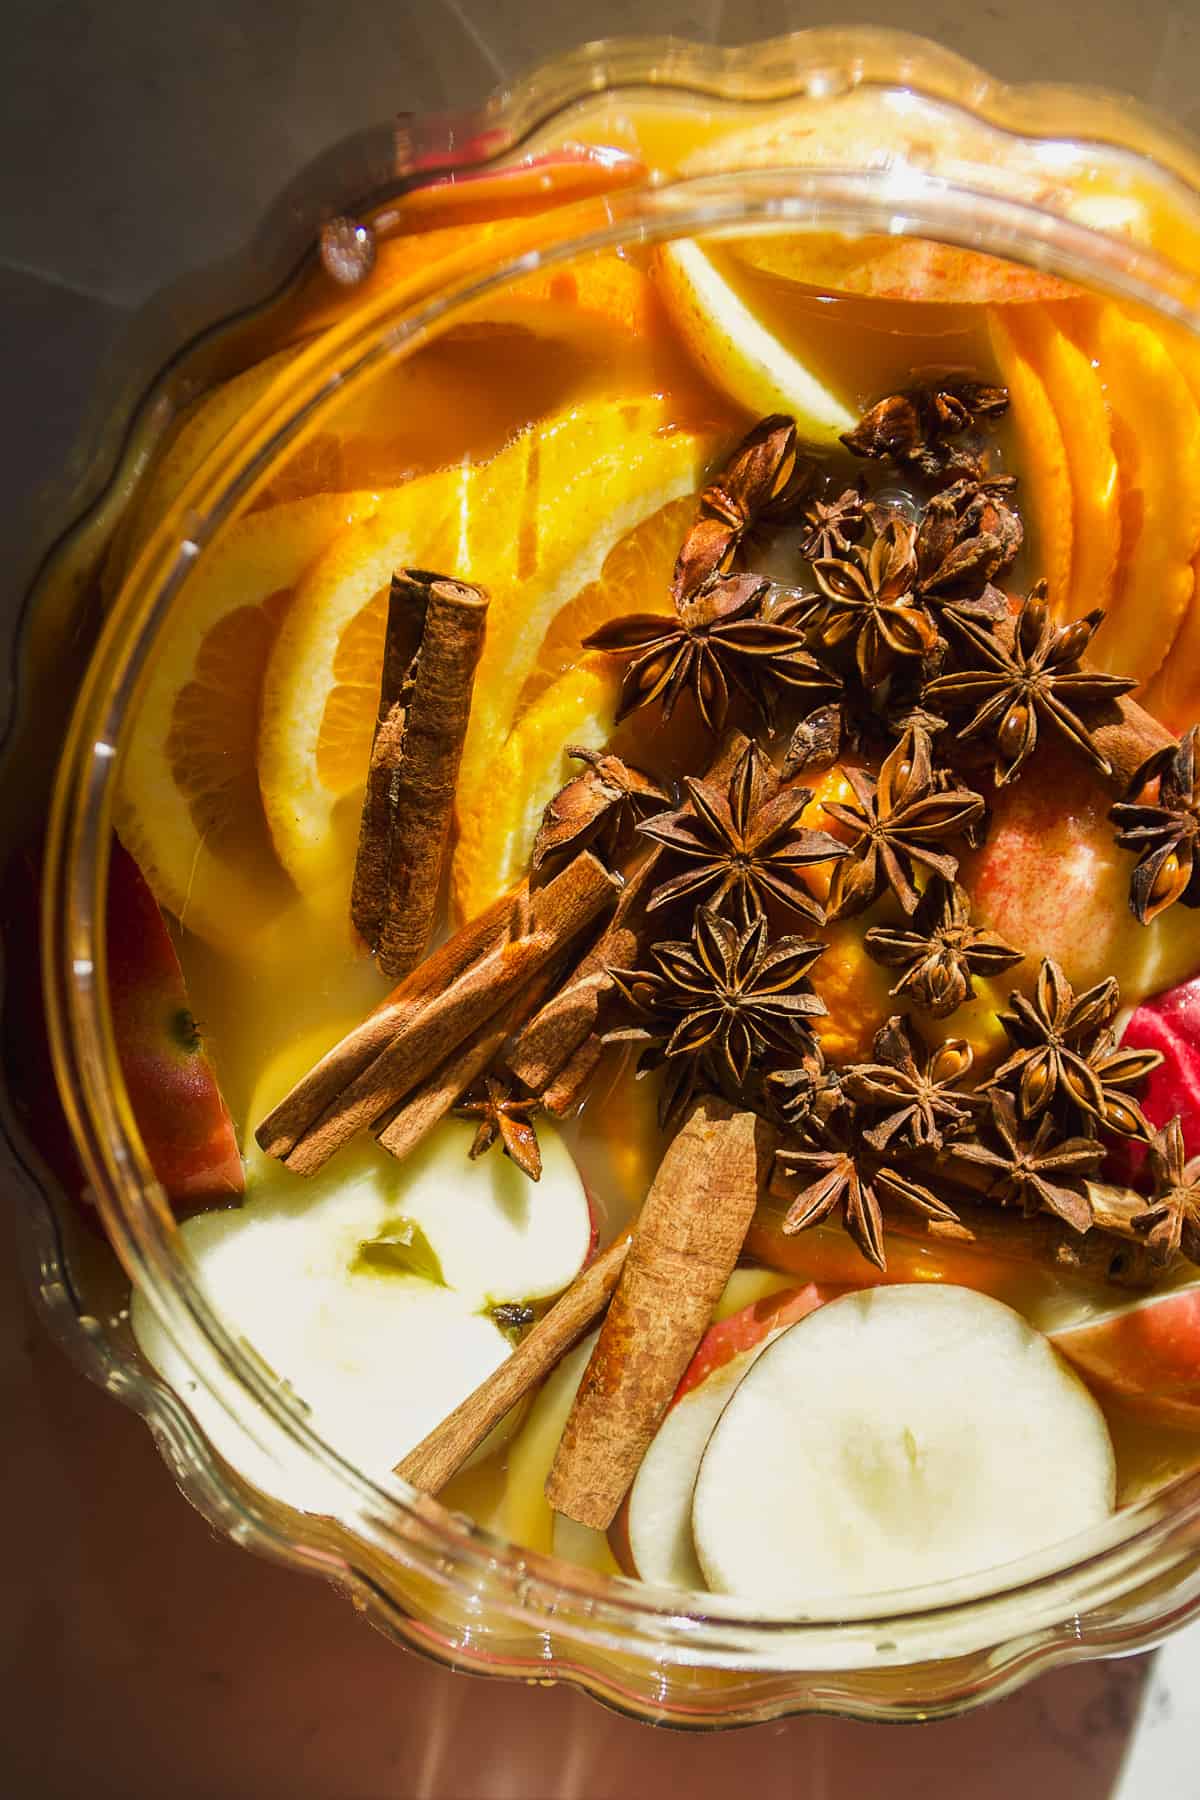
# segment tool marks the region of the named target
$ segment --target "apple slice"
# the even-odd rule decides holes
[[[471,1125],[450,1118],[401,1164],[370,1143],[349,1148],[314,1179],[300,1182],[280,1168],[251,1182],[243,1210],[192,1218],[182,1230],[206,1297],[232,1333],[247,1341],[269,1370],[303,1399],[313,1425],[337,1450],[376,1478],[386,1479],[392,1466],[507,1357],[510,1343],[488,1313],[493,1303],[552,1295],[568,1285],[587,1256],[591,1225],[586,1192],[562,1140],[551,1127],[542,1132],[543,1174],[535,1186],[495,1151],[473,1163],[467,1159]],[[133,1330],[146,1356],[211,1431],[220,1451],[251,1479],[297,1504],[307,1504],[308,1487],[266,1470],[207,1390],[198,1390],[139,1294],[133,1305]]]
[[[691,1517],[692,1494],[699,1465],[711,1432],[738,1383],[765,1348],[781,1331],[822,1304],[826,1296],[811,1282],[802,1288],[788,1288],[747,1305],[708,1329],[680,1383],[671,1406],[642,1463],[621,1513],[615,1546],[634,1574],[646,1581],[692,1589],[702,1588],[705,1582],[692,1544]]]
[[[1040,1566],[1053,1567],[1057,1544],[1110,1514],[1115,1500],[1115,1457],[1103,1415],[1083,1384],[1042,1335],[1008,1307],[963,1287],[907,1285],[871,1289],[837,1299],[780,1335],[745,1374],[712,1432],[696,1481],[691,1519],[697,1556],[709,1586],[775,1610],[844,1603],[915,1585],[965,1580],[972,1591],[986,1591],[996,1566],[1041,1552]]]
[[[733,280],[733,267],[716,252],[691,240],[680,240],[659,250],[655,264],[664,300],[679,333],[701,369],[714,385],[756,416],[784,412],[794,416],[802,438],[829,444],[854,427],[857,418],[840,397],[827,388],[798,355],[762,323]]]
[[[1177,1427],[1200,1428],[1200,1282],[1176,1290],[1137,1298],[1050,1334],[1055,1347],[1102,1393],[1135,1402],[1140,1416]]]

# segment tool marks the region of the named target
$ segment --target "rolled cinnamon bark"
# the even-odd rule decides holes
[[[531,897],[529,929],[523,937],[498,945],[407,1019],[385,1049],[340,1092],[285,1156],[286,1165],[296,1173],[313,1174],[361,1129],[369,1128],[424,1080],[461,1044],[495,1016],[527,982],[536,977],[616,897],[617,881],[590,852],[582,852],[550,883]]]
[[[668,1149],[638,1218],[626,1263],[566,1426],[545,1489],[552,1508],[583,1524],[603,1531],[610,1524],[671,1401],[675,1388],[711,1319],[713,1309],[734,1267],[769,1169],[775,1133],[758,1117],[709,1096],[697,1101]]]
[[[435,923],[452,820],[454,796],[470,710],[475,671],[483,642],[488,600],[483,590],[423,571],[401,570],[392,579],[379,711],[369,767],[351,901],[352,921],[387,975],[403,975],[425,954]],[[403,659],[417,620],[421,621],[417,651],[406,664]]]
[[[404,1157],[445,1117],[468,1088],[494,1062],[504,1044],[538,1006],[550,987],[556,970],[548,968],[518,991],[491,1023],[469,1043],[457,1048],[429,1078],[371,1127],[381,1146],[398,1159]]]
[[[531,906],[528,882],[521,883],[460,929],[402,981],[372,1013],[327,1052],[259,1125],[254,1136],[266,1154],[285,1159],[308,1129],[357,1075],[370,1065],[412,1019],[436,997],[501,946],[523,937],[530,927]]]
[[[437,1493],[506,1413],[551,1371],[563,1356],[583,1337],[603,1309],[617,1284],[631,1241],[626,1233],[587,1266],[539,1323],[522,1340],[511,1357],[483,1383],[396,1466],[394,1472],[425,1492]]]

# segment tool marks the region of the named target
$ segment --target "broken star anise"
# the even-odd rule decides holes
[[[764,1079],[763,1090],[769,1112],[784,1128],[806,1135],[826,1125],[835,1113],[849,1102],[843,1087],[841,1069],[827,1062],[819,1042],[815,1041],[811,1048],[795,1066],[769,1071]]]
[[[499,1141],[505,1154],[533,1181],[539,1180],[542,1167],[540,1150],[530,1115],[538,1110],[541,1104],[537,1097],[515,1099],[503,1084],[489,1076],[483,1082],[484,1094],[480,1099],[460,1103],[455,1109],[459,1115],[478,1118],[477,1131],[468,1154],[473,1161]]]
[[[1200,907],[1200,727],[1192,727],[1176,747],[1154,758],[1140,771],[1128,797],[1110,810],[1109,817],[1118,827],[1117,845],[1138,854],[1130,885],[1130,907],[1141,924],[1146,924],[1177,901],[1189,907]],[[1159,782],[1157,799],[1148,799],[1147,792],[1156,778]]]
[[[883,1153],[894,1140],[908,1148],[940,1150],[945,1139],[959,1135],[971,1126],[975,1099],[954,1086],[972,1069],[973,1051],[964,1039],[949,1039],[929,1050],[912,1024],[898,1014],[887,1020],[873,1039],[874,1062],[851,1065],[844,1073],[843,1084],[851,1099],[876,1116],[876,1123],[862,1126],[865,1141]]]
[[[1157,1132],[1151,1140],[1148,1161],[1154,1185],[1153,1195],[1144,1212],[1136,1216],[1134,1223],[1137,1229],[1146,1233],[1147,1243],[1156,1259],[1164,1263],[1180,1252],[1192,1263],[1200,1263],[1200,1158],[1186,1160],[1181,1121],[1177,1115]]]
[[[988,1124],[993,1141],[955,1142],[949,1146],[949,1156],[983,1170],[986,1176],[985,1197],[999,1202],[1020,1204],[1027,1218],[1044,1210],[1057,1216],[1079,1233],[1087,1232],[1092,1222],[1092,1208],[1086,1194],[1076,1184],[1078,1180],[1096,1172],[1105,1152],[1094,1140],[1079,1137],[1063,1138],[1048,1113],[1041,1117],[1032,1136],[1021,1127],[1011,1095],[997,1090],[991,1094]]]
[[[983,618],[1004,618],[1009,611],[1003,595],[990,586],[1010,570],[1023,543],[1023,529],[1019,515],[1008,501],[1016,480],[1009,475],[977,479],[965,478],[932,496],[925,507],[917,534],[915,593],[937,609],[960,606]]]
[[[773,766],[753,740],[738,759],[725,792],[712,783],[689,776],[685,782],[691,805],[678,811],[661,813],[642,824],[639,831],[662,845],[670,858],[683,858],[684,871],[654,888],[648,911],[685,898],[730,913],[743,927],[762,913],[771,898],[817,923],[824,923],[823,909],[803,882],[802,869],[846,855],[846,846],[826,833],[802,828],[798,822],[812,798],[811,789],[795,788],[780,790]]]
[[[720,473],[701,493],[701,516],[686,537],[675,567],[672,590],[678,601],[690,597],[711,575],[730,573],[744,541],[765,526],[781,523],[793,512],[813,484],[815,465],[799,452],[795,420],[778,413],[763,419],[743,440]]]
[[[1084,1131],[1094,1130],[1093,1121],[1130,1136],[1147,1137],[1150,1132],[1138,1106],[1125,1091],[1158,1066],[1162,1059],[1157,1051],[1120,1049],[1108,1027],[1119,1006],[1119,987],[1112,977],[1077,995],[1060,966],[1048,957],[1041,964],[1032,1000],[1016,992],[1010,996],[1011,1011],[997,1016],[1014,1049],[983,1087],[987,1090],[1007,1089],[1021,1118],[1031,1120],[1052,1109],[1079,1121]]]
[[[799,544],[800,553],[808,561],[848,556],[867,531],[869,516],[863,490],[857,487],[850,487],[843,490],[831,500],[815,499],[805,512],[806,531]]]
[[[664,719],[669,719],[681,692],[690,688],[703,722],[714,732],[723,726],[733,687],[770,714],[773,683],[826,696],[836,691],[839,682],[806,651],[803,632],[790,626],[766,620],[761,616],[771,583],[755,575],[713,576],[692,597],[680,603],[676,616],[635,614],[614,620],[583,641],[585,646],[628,659],[617,715],[618,721],[639,706],[660,702]]]
[[[941,787],[933,772],[930,736],[921,726],[907,729],[874,778],[861,769],[846,768],[845,773],[858,804],[824,803],[824,811],[852,834],[848,856],[835,867],[826,907],[827,919],[843,918],[866,908],[889,885],[906,913],[914,913],[920,899],[913,880],[913,863],[919,863],[953,880],[958,860],[942,848],[945,839],[962,835],[985,812],[982,797],[970,790]]]
[[[1021,962],[1023,953],[1010,947],[997,933],[971,924],[968,895],[961,886],[934,873],[908,926],[874,925],[864,935],[864,946],[872,960],[903,972],[891,995],[909,999],[919,1008],[938,1018],[946,1017],[975,996],[971,976],[992,977]]]
[[[728,1094],[739,1094],[755,1061],[771,1050],[793,1060],[812,1052],[811,1020],[827,1010],[806,978],[825,945],[799,936],[785,936],[771,942],[762,916],[742,930],[707,907],[697,910],[690,940],[660,943],[651,950],[654,967],[648,970],[608,970],[616,991],[645,1022],[607,1032],[605,1042],[636,1042],[644,1047],[640,1070],[667,1064],[668,1080],[659,1111],[665,1123],[679,1116],[697,1087],[706,1080]]]
[[[877,687],[898,660],[926,655],[937,641],[937,628],[912,590],[916,575],[915,528],[899,518],[890,520],[869,545],[856,546],[848,557],[819,557],[812,563],[813,574],[826,604],[811,640],[822,653],[852,646],[860,678],[868,688]]]
[[[574,855],[587,846],[592,848],[606,861],[625,843],[639,820],[668,802],[668,795],[658,784],[611,753],[597,752],[583,746],[567,746],[566,754],[587,764],[584,770],[566,783],[546,805],[533,848],[531,866],[536,875],[548,859],[563,854]]]
[[[1017,777],[1038,742],[1039,724],[1058,729],[1105,776],[1112,770],[1075,708],[1110,702],[1136,685],[1133,680],[1083,669],[1079,663],[1105,614],[1100,608],[1066,626],[1053,624],[1045,597],[1045,584],[1039,582],[1023,603],[1015,621],[1004,620],[991,627],[955,609],[946,615],[957,638],[962,639],[962,668],[929,681],[924,697],[936,707],[977,708],[970,720],[957,731],[960,739],[983,733],[994,741],[997,753],[993,777],[999,787]]]
[[[981,458],[970,448],[952,442],[983,420],[998,417],[1008,408],[1007,389],[966,378],[946,378],[885,397],[866,412],[855,429],[841,436],[842,443],[856,456],[892,462],[934,480],[948,474],[981,475]]]
[[[905,1173],[899,1162],[900,1153],[885,1155],[866,1142],[852,1108],[844,1107],[813,1132],[811,1147],[785,1147],[776,1152],[776,1176],[788,1181],[793,1175],[805,1183],[792,1201],[781,1228],[789,1236],[826,1221],[840,1208],[843,1226],[866,1259],[882,1271],[885,1267],[883,1201],[895,1202],[912,1208],[929,1218],[952,1223],[958,1219],[951,1207],[931,1190]]]

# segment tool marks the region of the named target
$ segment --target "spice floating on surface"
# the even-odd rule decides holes
[[[423,571],[401,570],[392,578],[378,714],[367,778],[351,902],[352,921],[388,976],[404,975],[426,953],[435,923],[449,841],[456,783],[469,717],[476,668],[482,648],[489,598],[478,588]]]
[[[573,1406],[545,1490],[554,1509],[598,1530],[607,1529],[673,1396],[680,1379],[712,1317],[712,1310],[735,1265],[767,1175],[775,1135],[763,1120],[713,1097],[698,1100],[668,1150],[636,1222],[628,1259]]]

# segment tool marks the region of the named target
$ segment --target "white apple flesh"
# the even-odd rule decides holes
[[[533,1185],[496,1149],[473,1163],[466,1158],[473,1127],[453,1118],[440,1125],[410,1157],[399,1163],[370,1143],[353,1146],[310,1180],[301,1180],[263,1159],[254,1162],[243,1209],[197,1216],[180,1228],[204,1294],[233,1337],[245,1340],[269,1372],[303,1401],[313,1428],[354,1465],[384,1481],[395,1463],[510,1355],[510,1341],[489,1316],[492,1304],[553,1296],[568,1285],[586,1260],[592,1231],[587,1195],[572,1158],[552,1126],[539,1131],[544,1171]],[[194,1377],[140,1295],[134,1295],[132,1326],[145,1356],[211,1433],[222,1455],[257,1485],[302,1508],[312,1505],[312,1482],[261,1457],[248,1434]],[[382,1258],[363,1247],[402,1243],[422,1233],[433,1278],[409,1271],[386,1247]]]
[[[1165,1424],[1194,1429],[1200,1428],[1200,1283],[1176,1290],[1139,1298],[1050,1334],[1056,1347],[1099,1391],[1135,1403],[1141,1415]]]
[[[1040,1333],[1007,1306],[966,1288],[899,1284],[837,1298],[777,1336],[738,1384],[709,1438],[695,1485],[691,1523],[698,1561],[710,1588],[777,1610],[853,1601],[885,1591],[966,1579],[959,1592],[988,1590],[996,1566],[1044,1553],[1037,1566],[1054,1566],[1054,1546],[1110,1514],[1115,1500],[1115,1458],[1103,1414],[1080,1380]]]

